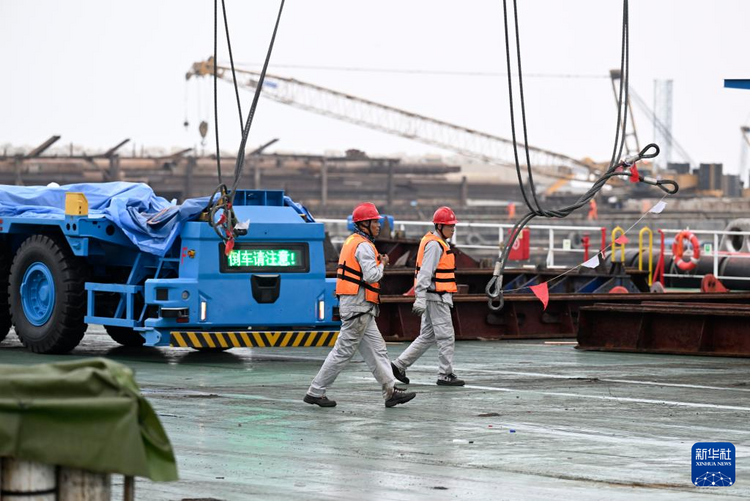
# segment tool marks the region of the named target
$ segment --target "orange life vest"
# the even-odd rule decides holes
[[[441,246],[443,251],[437,266],[433,280],[436,293],[457,293],[457,288],[455,274],[455,255],[446,242],[432,233],[428,233],[421,240],[416,262],[415,283],[416,287],[417,277],[422,265],[425,249],[427,244],[432,241],[437,241]]]
[[[380,303],[380,282],[370,284],[364,281],[362,270],[360,265],[355,256],[356,249],[361,244],[370,245],[375,254],[378,264],[380,263],[380,259],[374,244],[362,235],[355,233],[348,237],[344,243],[339,257],[336,288],[336,295],[354,295],[358,294],[360,287],[364,287],[366,301],[374,303]]]

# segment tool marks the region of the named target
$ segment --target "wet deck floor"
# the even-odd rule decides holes
[[[316,408],[300,401],[329,349],[319,348],[236,350],[223,353],[200,353],[185,349],[145,349],[140,353],[119,347],[94,327],[81,346],[68,356],[43,356],[26,353],[12,333],[0,347],[0,363],[24,364],[69,360],[78,356],[106,356],[135,368],[140,386],[159,414],[177,453],[181,482],[161,484],[138,480],[137,491],[140,500],[220,499],[311,500],[515,499],[534,500],[644,499],[679,500],[709,498],[736,499],[750,497],[750,360],[740,359],[581,352],[568,345],[533,342],[462,342],[457,347],[456,370],[469,384],[464,389],[435,386],[435,350],[428,352],[409,373],[418,396],[408,405],[385,409],[377,386],[358,355],[328,393],[340,404],[334,409]],[[691,485],[691,446],[698,441],[730,441],[737,447],[737,485],[725,488],[696,488]],[[389,353],[394,358],[407,344],[390,344]]]

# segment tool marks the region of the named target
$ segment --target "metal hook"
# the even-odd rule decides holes
[[[503,293],[501,293],[498,298],[492,298],[488,299],[488,307],[493,311],[498,311],[502,309],[504,305],[504,298],[502,294]]]

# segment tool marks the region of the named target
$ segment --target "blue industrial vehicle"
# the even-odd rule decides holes
[[[237,237],[231,252],[207,221],[207,198],[190,200],[178,207],[155,195],[147,185],[128,183],[103,183],[50,188],[0,187],[0,342],[12,326],[27,349],[40,353],[65,353],[78,345],[90,323],[103,325],[113,339],[123,345],[174,346],[221,350],[233,347],[332,346],[338,334],[337,303],[334,280],[325,278],[324,227],[281,191],[237,190],[233,209],[238,220],[250,222],[245,234]]]

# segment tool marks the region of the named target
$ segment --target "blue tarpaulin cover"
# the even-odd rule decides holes
[[[65,198],[67,192],[83,192],[88,200],[90,217],[100,216],[113,221],[140,250],[160,256],[164,256],[178,235],[184,222],[195,219],[208,203],[208,197],[189,199],[180,205],[174,205],[162,197],[155,195],[151,187],[142,183],[113,182],[109,183],[72,184],[56,187],[0,185],[0,217],[28,217],[52,219],[63,219],[65,215]]]
[[[142,251],[164,257],[179,234],[183,223],[195,219],[208,204],[209,197],[187,199],[180,205],[176,205],[155,194],[150,186],[142,183],[112,182],[110,183],[88,183],[74,184],[55,187],[0,185],[0,217],[27,217],[53,219],[65,219],[65,200],[67,192],[83,192],[89,202],[89,217],[103,217],[111,221],[122,230],[129,239]],[[308,221],[314,222],[313,217],[305,207],[288,197],[284,197],[285,205],[306,216]]]
[[[299,203],[295,202],[288,196],[284,196],[284,201],[285,205],[293,208],[297,212],[305,217],[307,221],[311,222],[315,222],[314,218],[307,208],[303,205]]]

